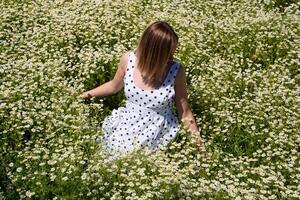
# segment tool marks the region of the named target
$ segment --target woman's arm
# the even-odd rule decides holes
[[[124,85],[123,78],[125,74],[126,66],[128,58],[129,53],[127,52],[123,54],[120,59],[119,66],[113,79],[113,80],[107,82],[91,90],[84,92],[82,95],[83,98],[100,97],[106,96],[117,93],[119,91],[123,88]]]
[[[97,97],[97,96],[101,97],[110,95],[114,93],[115,89],[113,84],[112,81],[109,81],[91,90],[87,91],[82,94],[82,97],[85,98]]]
[[[180,119],[184,124],[184,126],[188,128],[192,133],[192,134],[196,136],[196,141],[198,145],[202,145],[202,141],[201,139],[199,130],[196,124],[196,122],[192,112],[189,105],[188,101],[186,85],[186,77],[184,67],[181,65],[177,74],[175,81],[175,101],[178,113],[178,115]]]
[[[175,101],[179,117],[182,122],[183,120],[184,125],[189,128],[190,131],[198,133],[199,131],[196,125],[196,123],[192,112],[189,105],[188,101],[186,83],[186,77],[184,67],[181,65],[177,74],[175,82]]]

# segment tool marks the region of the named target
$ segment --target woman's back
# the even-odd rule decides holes
[[[160,145],[164,146],[175,138],[176,134],[179,129],[179,122],[172,110],[172,106],[174,102],[174,98],[175,94],[174,85],[176,74],[181,63],[174,61],[170,67],[160,87],[156,89],[143,89],[136,85],[136,77],[133,76],[136,68],[136,57],[135,52],[130,51],[124,78],[124,90],[126,98],[126,103],[125,107],[120,107],[112,111],[112,115],[105,118],[102,127],[104,131],[103,141],[106,149],[121,152],[128,152],[136,147],[148,146],[152,150],[158,149]]]
[[[171,103],[174,99],[175,92],[174,88],[174,84],[177,72],[179,68],[179,63],[174,61],[166,74],[164,80],[161,84],[159,88],[155,89],[154,88],[142,89],[146,86],[140,87],[139,85],[142,81],[141,75],[136,73],[138,69],[136,66],[136,56],[134,52],[130,52],[128,62],[126,68],[124,79],[124,90],[127,100],[140,106],[154,109],[157,108],[161,108]]]

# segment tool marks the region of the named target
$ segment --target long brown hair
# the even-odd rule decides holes
[[[142,74],[148,78],[144,78],[144,82],[150,85],[155,86],[162,84],[164,78],[166,74],[168,69],[168,65],[173,59],[173,55],[177,46],[178,42],[178,37],[173,29],[167,22],[161,21],[155,21],[148,26],[143,33],[139,41],[136,51],[137,61],[137,65]]]

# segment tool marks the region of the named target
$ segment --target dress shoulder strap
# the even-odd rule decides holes
[[[129,52],[127,64],[126,71],[126,73],[130,74],[133,68],[135,60],[134,53],[133,52]]]
[[[179,70],[180,66],[180,62],[179,61],[175,61],[174,59],[174,64],[172,66],[170,70],[170,75],[169,73],[170,77],[169,78],[170,82],[174,83],[173,82],[175,81],[177,73]]]
[[[133,52],[129,52],[128,56],[128,60],[126,65],[125,74],[124,81],[126,84],[127,85],[131,84],[132,83],[131,81],[133,69],[134,63],[134,59]]]

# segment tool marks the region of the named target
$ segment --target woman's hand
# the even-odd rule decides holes
[[[184,127],[190,132],[192,136],[195,140],[198,150],[202,153],[209,159],[212,157],[207,153],[204,142],[202,140],[200,134],[200,132],[197,126],[194,118],[192,117],[188,118],[187,116],[186,118],[182,118],[182,120],[180,120],[184,123]]]
[[[199,150],[205,150],[205,147],[203,142],[200,136],[200,132],[198,131],[191,131],[193,137],[195,138],[197,146],[198,146]]]
[[[206,158],[211,159],[211,158],[210,154],[206,151],[206,148],[204,143],[202,139],[201,138],[200,133],[197,129],[197,131],[191,131],[192,135],[192,137],[196,140],[196,144],[199,151],[200,152],[205,155]]]
[[[85,99],[89,99],[89,98],[93,97],[89,92],[89,91],[82,93],[81,97]]]

